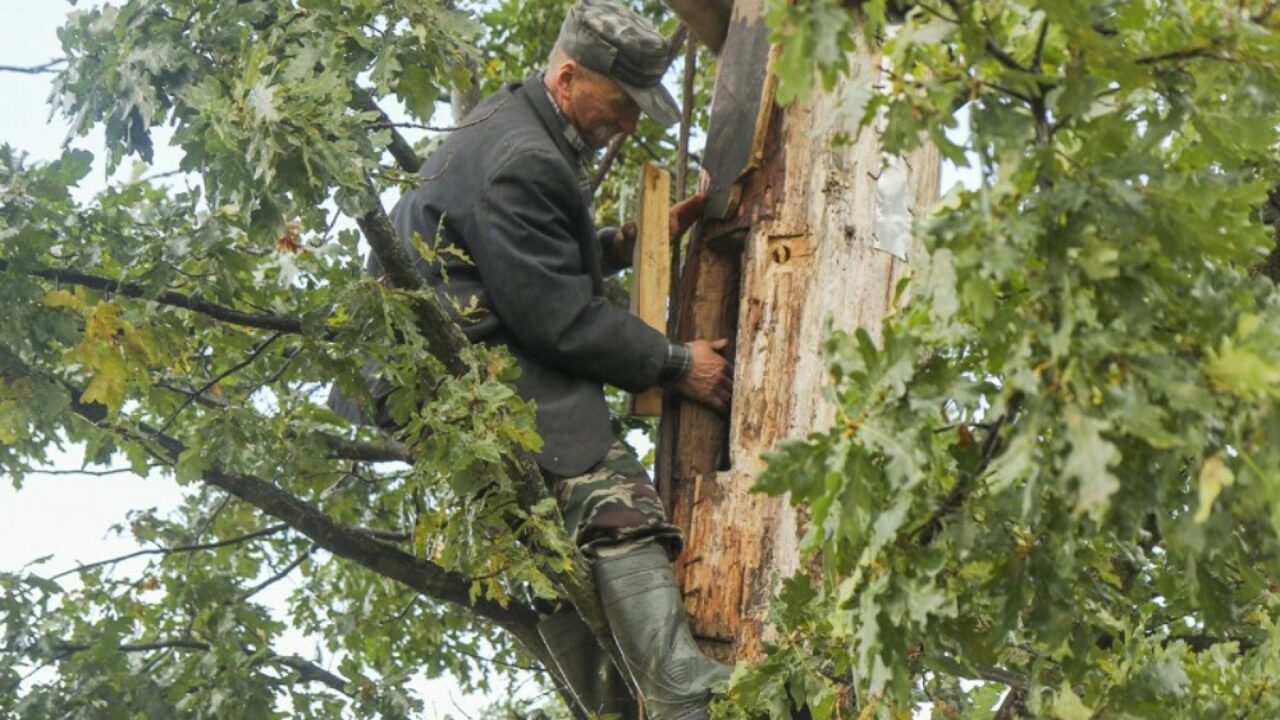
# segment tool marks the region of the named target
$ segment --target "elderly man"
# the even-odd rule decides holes
[[[660,82],[667,65],[666,41],[646,20],[613,0],[581,0],[568,13],[544,74],[508,86],[481,102],[458,130],[445,139],[424,165],[422,186],[399,201],[391,216],[410,253],[415,234],[464,251],[470,262],[445,254],[443,267],[418,261],[430,284],[465,307],[475,302],[485,312],[459,319],[471,341],[507,346],[522,368],[517,390],[536,404],[538,428],[545,444],[537,460],[555,491],[568,531],[592,566],[612,633],[644,699],[648,717],[658,720],[704,719],[711,686],[728,678],[728,668],[705,657],[692,639],[669,563],[681,550],[682,535],[669,521],[642,464],[613,436],[602,385],[606,383],[635,392],[660,384],[717,409],[729,399],[732,368],[719,353],[725,341],[674,343],[604,298],[602,275],[629,265],[629,233],[594,228],[591,187],[582,162],[619,133],[634,133],[641,111],[666,125],[677,121],[679,108]],[[583,710],[633,716],[634,707],[606,657],[571,607],[546,618],[540,628]],[[673,235],[681,234],[701,212],[701,196],[675,206],[671,220]]]

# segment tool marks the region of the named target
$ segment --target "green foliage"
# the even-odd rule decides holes
[[[820,77],[828,86],[849,69],[828,31],[858,23],[889,60],[882,90],[866,103],[862,127],[883,122],[882,149],[900,154],[929,141],[977,177],[971,187],[954,189],[918,227],[930,255],[916,270],[904,308],[877,333],[835,331],[827,344],[837,416],[832,430],[781,445],[758,480],[760,491],[789,497],[812,514],[804,551],[818,569],[807,591],[787,583],[776,607],[780,639],[760,666],[742,674],[725,707],[725,717],[788,716],[783,706],[808,702],[815,718],[836,717],[828,687],[848,689],[844,702],[866,717],[907,717],[919,703],[932,703],[933,717],[990,718],[1002,685],[958,682],[961,677],[1015,687],[1010,705],[1043,717],[1268,717],[1275,714],[1280,622],[1280,419],[1274,397],[1280,362],[1280,293],[1256,268],[1275,242],[1259,211],[1278,174],[1274,161],[1280,115],[1280,17],[1264,2],[989,0],[918,4],[901,26],[887,26],[883,1],[862,4],[860,17],[836,18],[841,2],[772,3],[776,35],[800,44],[783,50],[780,96],[802,99]],[[943,134],[959,121],[966,124],[961,144]]]
[[[0,471],[18,486],[60,446],[84,443],[88,464],[128,466],[141,475],[170,456],[166,436],[186,448],[151,477],[185,484],[186,502],[173,516],[141,511],[116,531],[166,551],[144,561],[80,571],[58,580],[38,565],[0,575],[0,715],[7,717],[413,717],[423,709],[412,688],[422,677],[454,676],[466,690],[493,688],[533,659],[513,638],[482,617],[400,585],[377,567],[338,560],[253,506],[207,484],[210,471],[260,478],[320,511],[338,528],[364,528],[461,579],[463,601],[524,608],[532,595],[555,597],[547,572],[566,570],[569,550],[552,505],[520,506],[506,460],[539,445],[531,410],[511,390],[515,364],[506,353],[469,348],[461,377],[447,374],[419,331],[413,294],[391,290],[363,273],[354,223],[376,207],[376,193],[405,177],[384,153],[391,131],[367,101],[401,104],[413,119],[428,121],[448,88],[469,83],[479,25],[459,12],[416,0],[130,0],[76,12],[59,33],[69,62],[56,80],[54,100],[78,134],[105,127],[108,168],[152,159],[160,128],[171,127],[187,189],[179,191],[138,177],[79,205],[68,192],[93,166],[90,154],[71,150],[55,163],[31,166],[15,149],[0,147]],[[371,429],[354,430],[323,406],[329,384],[368,401],[363,370],[374,361],[398,388],[389,401],[411,464],[344,459],[332,441],[387,441]],[[317,658],[336,658],[327,680],[310,661],[280,649],[300,632],[315,641]],[[287,574],[294,586],[279,617],[259,596]]]
[[[1253,271],[1274,242],[1258,211],[1277,179],[1273,159],[1280,119],[1278,20],[1269,3],[1216,0],[990,0],[918,4],[900,25],[892,2],[771,2],[768,16],[781,48],[779,98],[793,102],[844,83],[850,49],[874,42],[892,62],[876,91],[848,94],[864,128],[875,125],[889,154],[930,142],[978,179],[953,193],[918,227],[929,252],[902,293],[903,309],[878,332],[833,332],[828,343],[837,420],[830,431],[780,446],[758,484],[763,492],[789,495],[812,519],[803,545],[814,576],[784,580],[773,608],[777,630],[760,664],[740,668],[721,715],[786,717],[802,705],[815,717],[902,717],[929,702],[936,717],[991,718],[1002,701],[1043,717],[1274,716],[1280,661],[1278,614],[1280,315],[1273,281]],[[170,126],[190,182],[182,191],[135,179],[78,205],[69,191],[93,166],[82,151],[33,167],[15,150],[0,147],[0,468],[19,485],[61,445],[84,443],[90,464],[128,463],[139,475],[166,453],[162,435],[186,448],[158,477],[185,483],[186,501],[173,516],[139,511],[117,530],[163,552],[129,566],[82,569],[70,583],[38,564],[0,575],[0,714],[15,717],[412,717],[421,711],[411,681],[450,673],[468,688],[503,687],[508,665],[534,661],[511,636],[478,616],[408,589],[373,568],[337,560],[251,505],[205,483],[211,471],[263,478],[345,527],[361,527],[462,578],[467,602],[512,609],[557,593],[547,576],[568,568],[570,550],[548,503],[521,505],[505,461],[538,444],[530,410],[511,393],[512,360],[503,353],[467,350],[462,375],[448,375],[416,325],[415,297],[364,277],[351,223],[406,177],[383,154],[392,133],[365,101],[396,102],[424,122],[451,88],[494,84],[537,70],[568,2],[485,3],[478,24],[439,4],[402,0],[129,0],[75,14],[61,34],[69,60],[54,98],[77,132],[106,128],[108,166],[153,157],[156,128]],[[412,464],[336,458],[332,440],[384,440],[341,423],[322,403],[328,384],[367,401],[363,371],[371,360],[397,388],[387,403]],[[603,220],[624,221],[638,162],[672,157],[671,131],[642,124],[597,198]],[[279,646],[299,630],[335,659],[333,683]],[[296,584],[278,618],[258,594],[287,573]],[[712,74],[702,61],[696,86],[704,109]],[[263,322],[229,321],[228,309]],[[673,29],[654,2],[644,8]]]

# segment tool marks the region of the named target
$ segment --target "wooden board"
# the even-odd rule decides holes
[[[719,57],[703,167],[710,176],[706,214],[709,218],[722,219],[729,217],[736,207],[741,190],[739,182],[759,161],[760,133],[767,124],[773,101],[768,82],[770,55],[769,30],[765,22],[765,0],[738,0],[734,5],[728,31]]]
[[[667,325],[667,307],[670,283],[670,173],[652,164],[645,164],[641,170],[639,200],[638,232],[633,262],[633,285],[631,295],[631,311],[652,327],[665,333]],[[654,388],[632,397],[632,416],[655,417],[661,415],[663,398],[661,389]]]

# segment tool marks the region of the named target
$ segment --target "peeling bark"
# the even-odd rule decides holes
[[[834,409],[821,397],[827,374],[822,348],[829,321],[839,328],[865,327],[876,338],[883,318],[894,310],[895,291],[909,263],[877,248],[878,177],[885,162],[873,132],[838,148],[831,142],[836,134],[853,130],[829,119],[837,114],[840,89],[835,92],[773,112],[765,129],[760,163],[742,183],[740,204],[731,217],[704,227],[693,245],[683,280],[684,300],[680,308],[680,338],[733,337],[736,392],[728,421],[690,403],[679,403],[674,417],[663,418],[676,427],[660,450],[659,467],[672,498],[671,515],[686,533],[686,551],[677,564],[694,630],[708,652],[726,659],[755,659],[770,632],[765,620],[775,581],[801,570],[798,544],[806,519],[783,498],[769,498],[749,491],[762,463],[761,456],[783,438],[800,437],[831,424]],[[926,148],[905,159],[909,204],[916,216],[937,198],[940,166],[936,149]],[[879,58],[861,52],[847,84],[876,76]]]

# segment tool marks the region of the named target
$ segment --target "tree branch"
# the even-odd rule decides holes
[[[612,140],[601,159],[596,172],[591,179],[591,187],[593,192],[599,188],[610,171],[626,142],[628,135],[621,134]]]
[[[496,601],[470,597],[471,578],[415,556],[357,529],[339,524],[318,509],[280,487],[251,475],[227,472],[216,463],[202,472],[203,482],[219,488],[256,507],[309,538],[319,547],[435,599],[464,607],[511,633],[524,644],[535,657],[549,665],[550,657],[536,630],[537,614],[530,608],[513,602],[504,607]],[[84,405],[72,391],[71,410],[98,428],[139,441],[159,461],[173,466],[187,447],[181,442],[142,424],[136,433],[117,427],[103,427],[99,424],[105,415],[101,405]]]
[[[349,697],[354,697],[354,693],[347,689],[350,684],[349,681],[308,660],[296,655],[284,656],[274,655],[269,658],[269,662],[285,666],[297,672],[301,681],[310,683],[315,682],[323,684],[340,693]]]
[[[81,475],[99,477],[104,477],[122,474],[135,474],[134,468],[129,467],[124,468],[115,468],[97,471],[91,470],[72,470],[41,468],[26,468],[22,470],[23,473],[35,475],[60,476],[76,476]],[[148,470],[152,469],[160,465],[147,465]]]
[[[355,697],[347,688],[350,682],[310,661],[295,655],[282,655],[270,654],[265,658],[265,662],[285,666],[298,673],[299,679],[305,682],[319,682],[348,697]],[[162,650],[183,650],[199,652],[209,652],[214,648],[210,643],[189,639],[177,638],[141,643],[128,643],[117,646],[117,650],[127,653],[138,653]],[[87,643],[54,645],[54,650],[60,659],[91,649],[94,645]]]
[[[1000,432],[1017,413],[1022,401],[1022,392],[1015,392],[1010,398],[1008,408],[990,428],[981,450],[981,462],[975,470],[962,476],[930,518],[914,534],[917,544],[921,546],[929,545],[941,529],[943,520],[949,515],[961,507],[971,491],[973,482],[980,477],[993,459],[995,452],[999,445]]]
[[[415,292],[419,328],[427,342],[427,347],[451,375],[461,376],[468,370],[463,355],[470,343],[433,293],[429,291],[398,238],[373,189],[369,185],[364,214],[356,219],[391,284],[400,289]],[[616,664],[623,667],[621,655],[613,642],[599,600],[593,576],[580,559],[567,571],[546,571],[549,577],[573,604],[604,648],[608,648]],[[503,470],[514,486],[520,507],[531,508],[550,496],[542,474],[527,452],[519,452],[505,459]],[[526,608],[520,622],[509,618],[500,621],[482,611],[477,612],[512,631],[547,668],[556,668],[535,628],[536,614]],[[256,494],[274,487],[260,488],[257,483],[232,488],[232,478],[213,476],[206,481],[226,488],[272,515],[281,517],[268,498]],[[448,588],[412,585],[413,574],[404,562],[370,568],[433,597],[443,597]],[[349,556],[335,550],[299,523],[296,527],[331,552],[353,559],[364,555],[354,547],[345,550]],[[523,518],[512,514],[510,521],[521,540],[528,543],[528,534],[520,530]],[[426,563],[406,554],[409,561]]]
[[[48,268],[24,271],[26,275],[137,299],[146,300],[169,306],[185,309],[231,324],[291,334],[303,334],[302,320],[295,316],[272,314],[252,314],[196,299],[190,296],[170,291],[157,293],[139,284],[115,280],[64,269]],[[9,262],[0,258],[0,273],[9,270]]]
[[[389,116],[377,104],[371,92],[362,88],[353,86],[353,91],[351,104],[355,109],[366,112],[372,112],[378,114],[378,123],[383,124],[391,131],[391,140],[388,150],[401,168],[410,173],[417,173],[422,164],[422,160],[409,142],[399,132],[395,130]]]
[[[226,378],[253,363],[266,349],[284,334],[280,332],[276,332],[252,350],[249,356],[242,361],[222,372],[186,398],[158,431],[160,433],[167,432],[181,414],[196,398],[201,396]]]
[[[481,117],[472,121],[451,126],[435,126],[426,124],[407,122],[394,122],[384,115],[382,119],[371,124],[372,129],[406,128],[445,133],[458,131],[479,125],[488,120],[507,102],[508,97],[499,102]]]
[[[1229,60],[1231,58],[1213,53],[1217,46],[1214,42],[1206,46],[1172,51],[1156,55],[1141,57],[1134,61],[1139,65],[1151,65],[1165,62],[1195,59]]]
[[[468,367],[463,358],[463,352],[470,344],[451,316],[447,313],[437,297],[429,289],[414,265],[406,249],[399,239],[373,188],[370,184],[366,189],[365,213],[355,219],[392,285],[397,288],[417,293],[414,305],[418,320],[418,329],[426,341],[428,349],[445,367],[449,374],[459,376],[466,373]]]
[[[53,74],[59,72],[58,66],[66,63],[66,58],[57,58],[36,66],[20,66],[0,65],[0,72],[4,72],[24,74]]]
[[[95,568],[116,564],[135,558],[153,555],[167,555],[212,550],[244,543],[253,540],[278,534],[288,529],[288,524],[278,524],[243,535],[216,542],[178,546],[170,548],[151,548],[137,551],[124,555],[78,566],[51,576],[48,580],[56,580],[69,575],[82,573]]]
[[[360,462],[396,462],[413,463],[412,453],[409,447],[393,440],[382,443],[347,439],[327,433],[314,433],[310,436],[317,439],[328,451],[328,458],[350,460]]]
[[[239,597],[242,602],[248,599],[288,576],[292,571],[296,569],[315,552],[317,546],[311,545],[296,558],[282,569],[265,580],[251,588]]]

